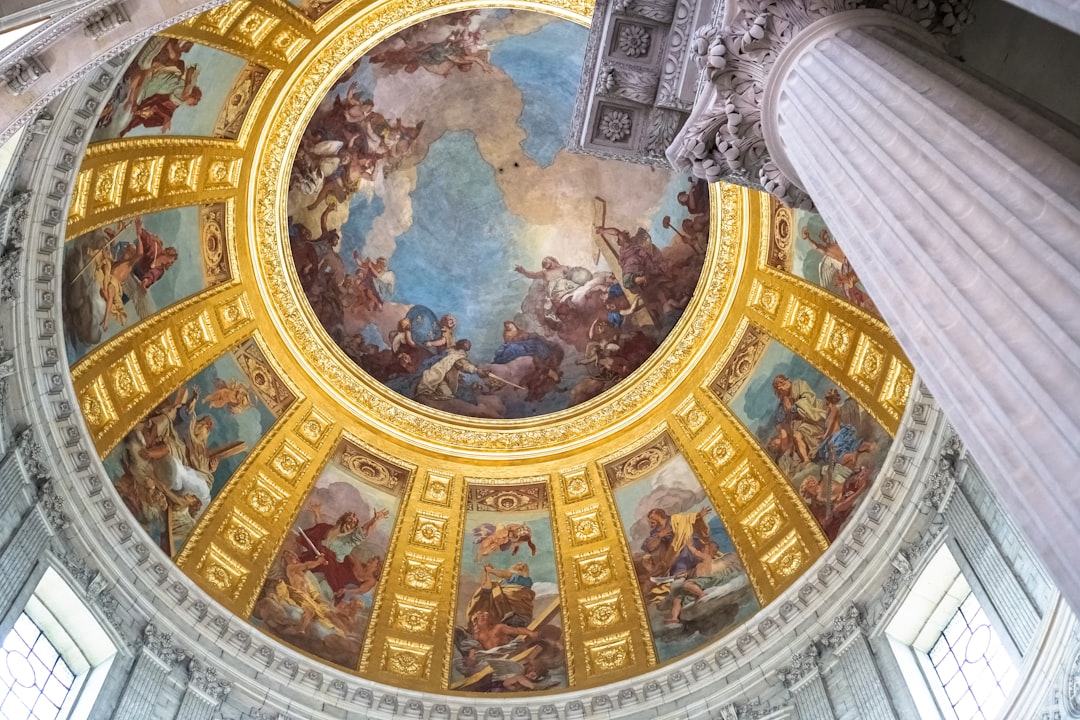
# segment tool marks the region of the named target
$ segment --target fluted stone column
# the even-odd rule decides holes
[[[772,8],[755,0],[737,0],[736,19],[752,42],[740,44],[738,27],[701,34],[698,48],[710,83],[682,136],[668,152],[676,163],[699,174],[736,179],[740,175],[797,203],[813,200],[919,372],[1073,607],[1080,606],[1080,495],[1071,479],[1080,463],[1080,141],[1016,100],[995,90],[944,56],[933,37],[912,20],[879,10],[826,10],[831,0],[781,3]],[[764,85],[753,83],[751,66],[768,75]],[[936,16],[925,23],[939,29],[949,21]]]
[[[792,173],[809,192],[914,363],[1021,528],[1026,531],[1074,608],[1080,606],[1080,497],[1068,479],[1080,464],[1080,249],[1080,142],[971,77],[898,23],[881,24],[868,13],[837,29],[825,28],[780,59],[782,75],[772,78],[776,137]]]
[[[173,667],[181,662],[187,657],[185,652],[173,645],[171,634],[161,631],[152,623],[147,625],[144,631],[144,642],[140,648],[124,689],[113,715],[114,720],[130,720],[134,718],[149,718],[156,717],[157,702],[162,687]]]
[[[821,640],[837,657],[839,670],[844,674],[849,689],[859,711],[858,717],[862,720],[896,720],[896,714],[889,700],[889,696],[866,638],[860,625],[861,617],[859,610],[852,604],[844,614],[834,619],[833,630]]]
[[[189,676],[187,685],[175,720],[211,720],[214,714],[231,690],[231,683],[218,677],[217,670],[193,658],[188,665]]]
[[[791,665],[780,670],[780,678],[791,694],[800,719],[805,720],[833,720],[835,715],[824,686],[819,667],[816,649],[812,645],[804,651],[794,655]]]

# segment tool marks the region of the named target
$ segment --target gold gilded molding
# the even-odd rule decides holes
[[[460,555],[463,536],[467,486],[461,476],[441,470],[414,467],[407,482],[398,521],[393,531],[366,638],[357,669],[363,675],[382,682],[401,683],[403,678],[424,677],[433,687],[446,688],[450,676]]]
[[[433,646],[429,644],[416,642],[398,638],[389,638],[386,642],[380,666],[382,671],[399,679],[417,679],[430,677],[430,670],[433,658]]]
[[[561,471],[559,475],[564,501],[568,505],[575,502],[593,499],[595,493],[586,465]]]
[[[693,437],[711,421],[711,415],[694,395],[690,395],[676,410],[675,417],[687,435]]]
[[[324,452],[321,456],[299,450],[298,430],[310,407],[310,401],[299,398],[278,418],[207,508],[176,559],[177,565],[196,579],[203,588],[241,618],[249,617],[274,559],[289,530],[291,523],[329,455]],[[242,568],[243,574],[235,574],[227,585],[221,584],[224,576],[213,568],[227,568]]]
[[[589,676],[607,676],[634,666],[636,661],[631,633],[624,632],[617,634],[594,639],[585,643],[586,670]]]
[[[234,141],[209,138],[139,137],[92,144],[84,157],[77,180],[66,227],[67,239],[71,240],[95,229],[136,215],[184,206],[222,202],[237,196],[243,162],[243,148]]]
[[[71,369],[72,382],[98,452],[103,458],[127,432],[181,383],[224,352],[235,340],[222,327],[220,309],[237,303],[245,292],[238,284],[218,286],[170,307],[133,326],[99,346]],[[234,332],[250,325],[250,317],[232,325]]]
[[[711,190],[713,231],[702,279],[683,319],[656,354],[623,383],[594,400],[562,412],[538,418],[508,421],[459,418],[409,401],[364,375],[326,336],[299,289],[287,244],[281,242],[290,166],[298,136],[295,131],[312,115],[318,102],[357,55],[402,26],[404,17],[416,19],[466,7],[448,2],[430,2],[407,9],[397,4],[378,5],[353,16],[354,20],[332,43],[322,43],[289,80],[278,102],[260,108],[268,124],[254,158],[247,206],[253,237],[249,255],[274,324],[282,328],[299,367],[332,386],[335,400],[374,431],[431,451],[478,457],[535,457],[561,447],[578,447],[643,417],[673,393],[686,374],[709,349],[727,313],[742,265],[738,253],[746,222],[741,211],[749,203],[760,213],[761,200],[744,188],[717,185]],[[512,3],[508,6],[565,14],[559,7]],[[765,225],[753,225],[759,233]]]
[[[749,304],[747,317],[766,334],[778,340],[818,369],[868,411],[891,435],[895,435],[902,415],[913,374],[910,363],[887,327],[881,320],[839,300],[830,293],[806,281],[770,267],[759,267],[753,281],[754,288],[764,288],[761,293],[775,293],[777,312],[773,314],[760,305]],[[887,381],[896,378],[892,385]]]
[[[439,602],[395,594],[392,602],[390,624],[391,629],[402,632],[407,632],[422,635],[429,635],[433,633],[435,628],[435,614]]]
[[[287,67],[316,36],[309,21],[295,8],[284,2],[248,2],[244,0],[235,1],[193,17],[167,30],[166,35],[203,44],[246,59],[272,69]]]
[[[424,485],[423,500],[434,505],[445,507],[449,506],[452,499],[450,493],[453,481],[453,475],[432,471],[428,471],[427,478]]]
[[[724,524],[748,574],[752,588],[763,606],[775,599],[798,575],[777,573],[770,562],[782,538],[795,537],[800,548],[799,567],[807,567],[828,547],[827,539],[808,509],[781,472],[724,404],[714,401],[715,422],[697,441],[673,427],[675,441],[709,496],[714,509]]]
[[[579,599],[580,613],[583,619],[583,629],[587,631],[594,630],[608,630],[613,626],[622,624],[626,617],[623,605],[623,594],[621,590],[614,590],[595,596]]]
[[[408,553],[404,561],[402,577],[406,586],[414,590],[423,591],[436,591],[439,586],[442,572],[442,564],[439,559]]]
[[[610,681],[613,673],[622,672],[621,677],[635,664],[634,659],[640,658],[648,665],[655,664],[655,654],[642,601],[638,592],[627,592],[637,581],[616,512],[613,497],[604,479],[592,465],[570,467],[559,471],[553,481],[552,516],[556,554],[561,569],[560,588],[568,672],[571,683],[580,686]],[[601,636],[607,636],[618,631],[627,639],[623,646],[624,664],[603,666],[594,661],[591,648]]]

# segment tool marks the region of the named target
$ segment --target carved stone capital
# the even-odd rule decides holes
[[[13,439],[13,445],[21,458],[26,469],[35,483],[40,485],[45,483],[49,478],[47,469],[44,463],[43,450],[35,438],[32,427],[25,427],[15,433]]]
[[[188,665],[189,676],[188,685],[201,694],[214,701],[219,703],[227,697],[232,687],[232,683],[219,677],[217,669],[208,666],[196,659],[191,659]]]
[[[7,301],[13,300],[17,295],[17,281],[22,275],[22,264],[23,241],[22,224],[26,220],[31,193],[23,191],[11,193],[0,206],[0,300]]]
[[[64,499],[56,493],[52,480],[47,480],[41,484],[38,493],[38,504],[50,525],[58,531],[65,529],[70,519],[64,512]]]
[[[170,667],[183,662],[188,656],[186,652],[173,644],[172,634],[161,630],[153,623],[148,623],[143,632],[143,648],[155,657]]]
[[[817,648],[810,644],[805,650],[794,654],[790,665],[780,669],[778,673],[783,684],[790,690],[795,690],[806,680],[817,675],[819,669]]]
[[[826,647],[835,652],[844,647],[851,638],[862,631],[863,618],[860,610],[855,604],[851,604],[842,614],[834,618],[831,630],[822,636],[820,641]]]
[[[699,27],[691,42],[691,51],[706,84],[698,95],[690,118],[667,152],[668,160],[679,170],[687,171],[710,182],[726,181],[770,192],[792,207],[813,207],[809,196],[782,171],[768,150],[762,123],[763,103],[770,74],[781,52],[807,27],[828,17],[856,9],[879,9],[902,16],[933,32],[952,35],[971,21],[970,0],[919,3],[900,0],[730,0],[724,24]]]
[[[933,471],[927,475],[926,488],[919,504],[925,509],[931,509],[943,511],[948,502],[952,490],[958,478],[957,472],[959,460],[963,456],[964,448],[958,436],[950,429],[946,440],[942,445]]]

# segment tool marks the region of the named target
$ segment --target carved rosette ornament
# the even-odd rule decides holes
[[[816,675],[818,671],[818,651],[812,644],[803,651],[793,654],[791,663],[788,667],[781,668],[778,672],[780,679],[787,688],[794,689],[801,685],[803,681]]]
[[[971,21],[970,0],[784,0],[732,0],[724,25],[701,26],[695,33],[690,49],[705,81],[686,124],[667,151],[668,160],[678,169],[712,182],[725,181],[769,192],[792,207],[813,207],[810,197],[782,172],[769,153],[762,127],[762,106],[769,75],[782,50],[810,25],[832,15],[858,9],[880,9],[906,17],[931,32],[947,35],[957,33]]]
[[[225,699],[231,690],[232,683],[219,677],[216,669],[208,666],[196,659],[191,659],[188,666],[189,674],[188,684],[200,693],[214,700],[219,702]]]
[[[154,623],[148,623],[143,632],[143,648],[167,665],[172,666],[179,664],[188,658],[188,653],[173,644],[171,633],[160,630]]]

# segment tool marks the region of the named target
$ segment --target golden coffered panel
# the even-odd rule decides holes
[[[286,66],[297,57],[314,37],[314,32],[308,19],[293,6],[283,0],[279,2],[246,2],[238,0],[194,17],[168,30],[166,35],[207,45],[250,60],[272,69]]]
[[[726,528],[749,576],[750,582],[763,605],[769,603],[785,589],[794,578],[790,575],[779,576],[769,570],[766,559],[773,550],[779,537],[786,532],[794,533],[806,550],[802,560],[805,568],[824,551],[828,543],[821,529],[794,489],[773,462],[760,448],[746,430],[723,404],[716,407],[716,422],[696,439],[683,435],[680,443],[689,463],[701,480]]]
[[[362,675],[398,684],[408,678],[423,677],[438,687],[444,687],[449,673],[455,624],[454,615],[457,590],[457,570],[464,533],[465,483],[461,477],[445,470],[419,468],[411,473],[400,519],[395,528],[384,566],[383,577],[399,578],[399,583],[381,583],[372,612],[369,634],[358,667]]]
[[[761,267],[753,280],[754,296],[760,300],[750,305],[748,315],[755,324],[801,356],[835,382],[869,412],[891,433],[896,433],[913,376],[910,365],[892,334],[881,320],[837,299],[834,295],[800,278],[769,267]],[[759,298],[770,298],[768,303]]]
[[[593,465],[562,469],[555,480],[560,490],[553,499],[556,551],[561,567],[573,569],[562,574],[561,589],[568,664],[572,679],[583,685],[610,681],[626,675],[625,671],[633,665],[628,659],[636,657],[651,663],[655,663],[655,653],[645,628],[644,610],[639,595],[625,592],[626,586],[634,582],[635,576],[616,515],[613,498]],[[592,662],[590,653],[598,638],[606,637],[617,631],[626,636],[621,645],[625,662],[601,664]]]
[[[103,457],[140,420],[183,382],[224,352],[227,347],[235,343],[239,333],[250,328],[251,320],[244,289],[236,284],[216,287],[163,310],[145,321],[132,326],[98,347],[71,368],[72,380],[98,451]]]
[[[281,521],[295,515],[308,487],[314,482],[328,455],[302,450],[301,428],[310,410],[310,402],[302,399],[293,402],[278,419],[206,510],[175,561],[180,567],[193,573],[206,590],[239,616],[248,618],[279,547],[290,529],[290,523]],[[229,583],[222,585],[225,575],[213,573],[212,568],[242,567],[243,573],[231,575]]]
[[[66,230],[69,241],[92,230],[136,215],[184,206],[220,202],[233,198],[237,193],[243,161],[243,150],[235,141],[207,138],[131,138],[94,144],[88,149],[78,176]]]

